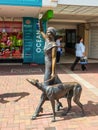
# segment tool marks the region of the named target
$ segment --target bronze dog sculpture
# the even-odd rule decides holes
[[[26,80],[35,86],[43,92],[41,96],[40,102],[32,118],[33,119],[35,119],[38,115],[41,110],[41,107],[46,100],[50,100],[52,106],[53,114],[53,118],[52,122],[56,121],[55,120],[56,113],[55,112],[55,101],[56,99],[58,103],[58,107],[60,107],[61,103],[60,105],[59,102],[60,104],[59,99],[63,97],[67,97],[68,107],[67,111],[62,114],[65,115],[70,111],[71,107],[71,100],[73,96],[73,101],[81,108],[82,112],[83,116],[84,115],[84,111],[83,106],[80,102],[80,98],[82,90],[82,88],[80,84],[76,82],[65,82],[57,84],[56,84],[45,86],[37,80],[31,79],[33,80],[28,79]]]

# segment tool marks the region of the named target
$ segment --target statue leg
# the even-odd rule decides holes
[[[55,110],[58,111],[59,111],[61,107],[63,107],[62,103],[58,100],[56,100],[56,105]],[[57,74],[54,79],[54,84],[57,84],[62,83],[62,82],[58,76]]]
[[[57,121],[55,119],[56,114],[55,111],[55,100],[53,99],[49,100],[51,101],[51,104],[53,112],[53,117],[52,122],[53,122]]]
[[[62,113],[62,116],[68,115],[67,114],[71,109],[72,108],[71,103],[72,98],[73,94],[73,93],[68,92],[70,93],[67,95],[67,100],[68,106],[67,111]]]
[[[59,102],[59,100],[56,100],[57,103],[55,109],[56,111],[60,111],[60,108],[64,106],[61,104],[63,103]]]
[[[44,86],[56,84],[62,83],[59,77],[57,76],[59,75],[54,75],[56,76],[52,77],[49,79],[45,81],[44,82]],[[56,100],[56,105],[55,110],[58,111],[59,111],[61,107],[63,107],[62,103],[60,102],[58,101],[60,100]]]
[[[82,112],[82,116],[85,116],[85,114],[82,103],[80,102],[80,98],[82,90],[82,88],[81,87],[77,87],[75,90],[73,97],[73,101],[81,108]]]
[[[42,93],[41,97],[40,98],[40,102],[36,109],[36,110],[32,117],[32,120],[36,119],[37,115],[38,117],[39,111],[40,113],[43,109],[42,106],[47,99],[47,97],[45,93]]]

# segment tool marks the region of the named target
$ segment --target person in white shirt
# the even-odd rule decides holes
[[[71,67],[71,70],[74,71],[75,67],[80,60],[81,58],[85,56],[85,45],[83,43],[83,38],[81,37],[79,37],[77,42],[75,46],[75,50],[76,48],[75,53],[76,57],[74,62]],[[85,64],[81,64],[81,67],[82,71],[86,70],[86,68]]]
[[[59,63],[61,54],[62,49],[61,46],[62,36],[59,36],[57,40],[56,39],[57,49],[56,62]]]

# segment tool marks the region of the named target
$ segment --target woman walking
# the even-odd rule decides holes
[[[75,53],[76,57],[74,62],[71,67],[71,69],[73,72],[75,68],[78,63],[81,59],[82,58],[85,56],[85,45],[83,43],[83,38],[81,37],[80,36],[77,40],[77,42],[75,46],[75,50],[76,48]],[[85,64],[81,64],[81,67],[82,71],[86,70],[86,68]]]

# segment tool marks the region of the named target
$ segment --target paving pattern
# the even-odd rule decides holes
[[[52,114],[51,104],[47,100],[43,106],[44,110],[42,114],[41,112],[39,116],[36,120],[31,120],[33,114],[37,106],[42,92],[26,81],[26,78],[35,78],[39,79],[40,82],[42,82],[44,77],[44,65],[33,66],[27,65],[12,65],[6,66],[4,65],[0,66],[0,130],[88,130],[86,129],[93,130],[98,130],[98,96],[86,86],[85,82],[90,84],[88,85],[93,85],[97,92],[98,86],[98,63],[88,64],[88,71],[83,72],[80,70],[80,66],[77,66],[78,69],[74,71],[75,72],[70,71],[70,64],[63,64],[57,65],[57,72],[59,76],[62,81],[77,81],[82,84],[83,90],[81,97],[81,102],[83,103],[85,111],[85,117],[82,117],[80,108],[73,102],[72,103],[72,109],[69,114],[65,116],[61,116],[62,112],[66,110],[67,106],[67,102],[65,98],[60,99],[63,105],[63,108],[58,112],[57,113],[56,119],[57,121],[53,123],[51,122]],[[79,81],[79,77],[83,81]],[[78,80],[77,78],[78,75]]]

